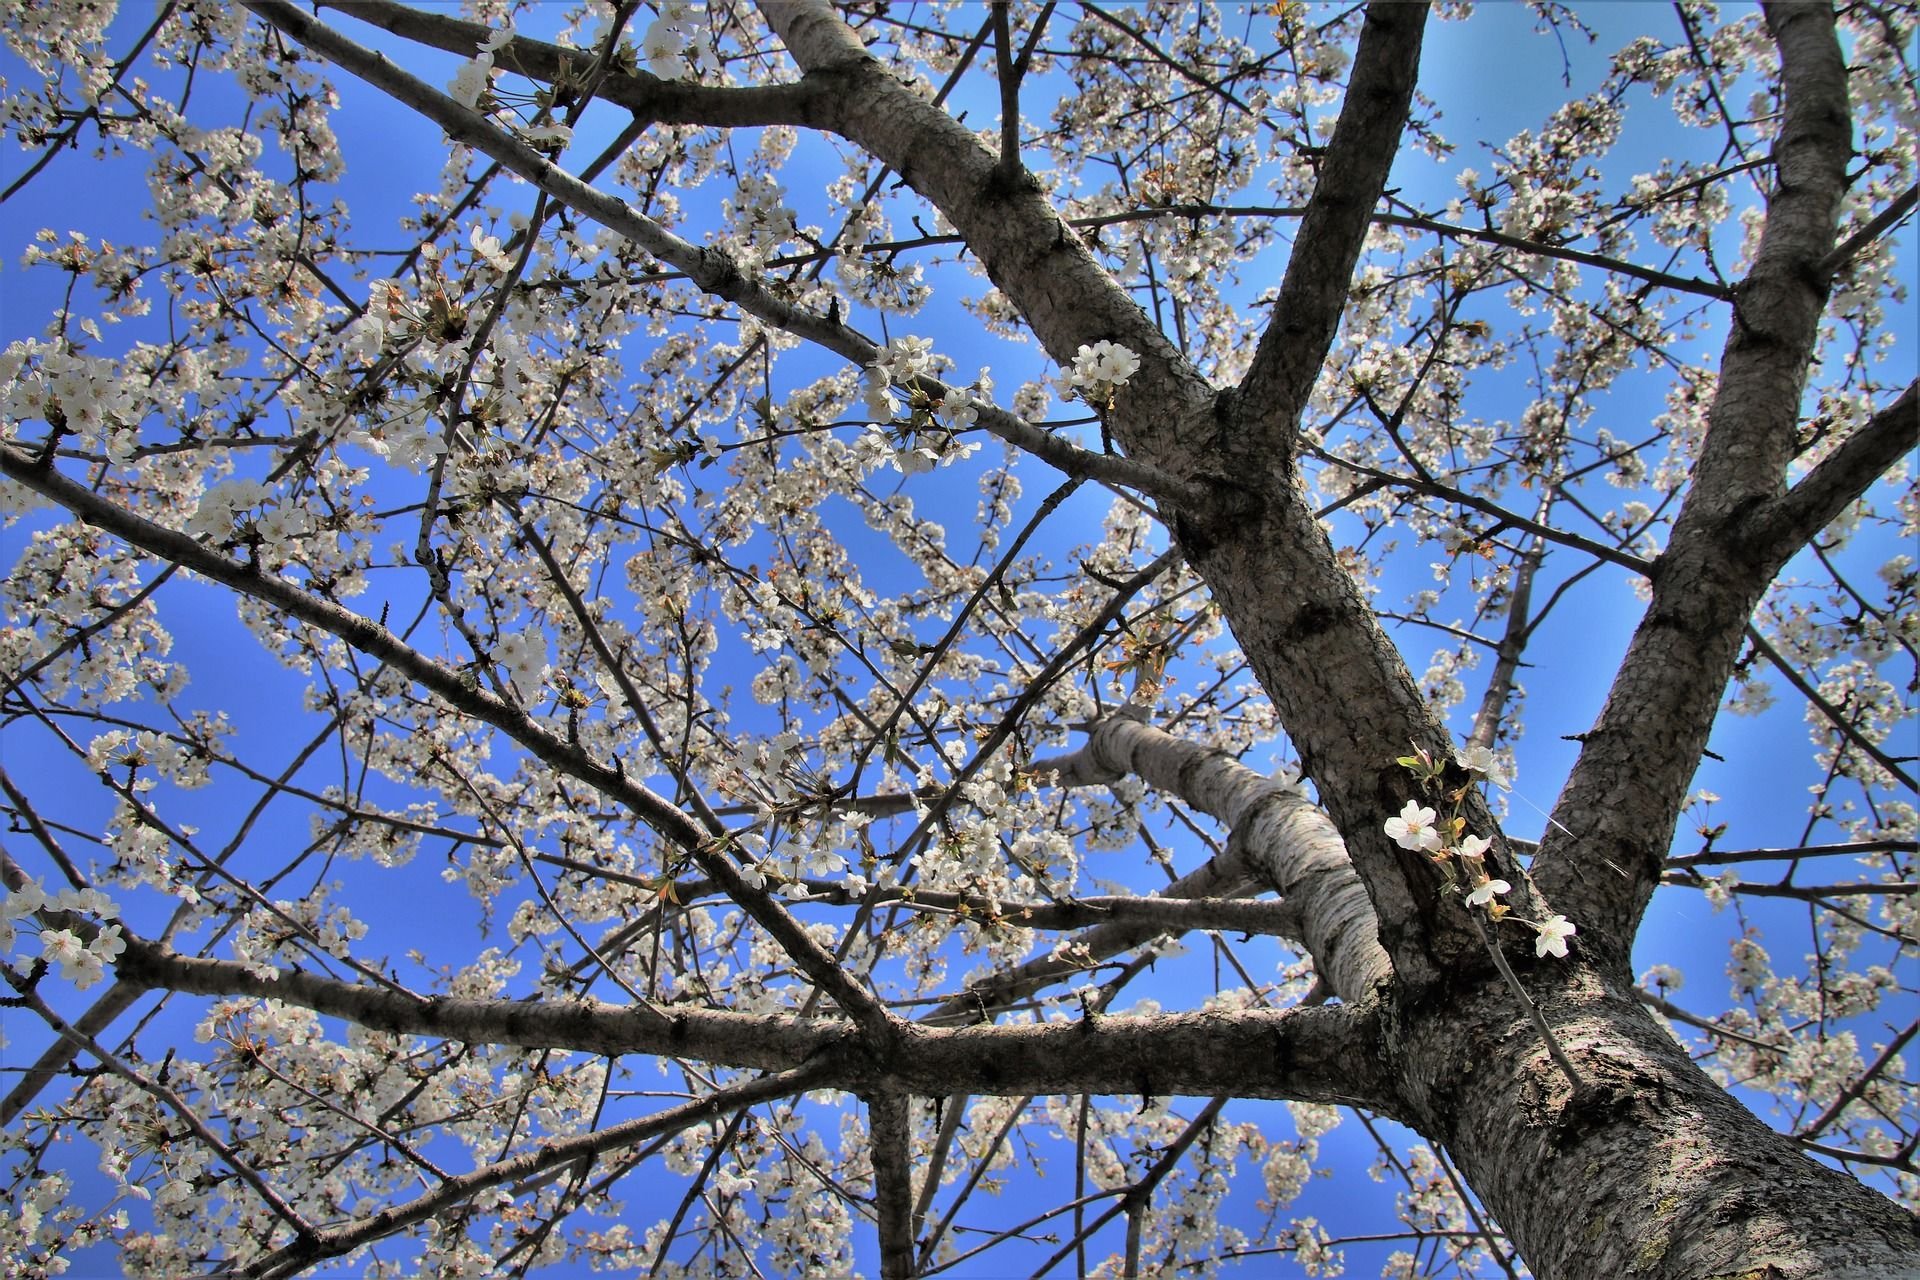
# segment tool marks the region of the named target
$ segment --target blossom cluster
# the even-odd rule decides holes
[[[712,52],[694,44],[698,33],[696,22],[701,6],[682,0],[661,0],[657,16],[647,29],[642,40],[641,53],[652,73],[662,79],[675,79],[688,76],[688,49],[694,49],[694,63],[702,70],[712,63]]]
[[[1140,368],[1141,362],[1139,355],[1127,347],[1104,339],[1095,344],[1079,346],[1071,369],[1067,371],[1060,385],[1061,394],[1076,397],[1098,408],[1111,409],[1116,394]]]
[[[9,963],[15,971],[26,975],[38,960],[59,966],[61,977],[83,991],[102,980],[106,968],[124,952],[126,944],[120,924],[93,925],[76,922],[57,928],[45,924],[38,929],[39,955],[16,954]],[[18,923],[48,913],[85,913],[111,921],[119,915],[118,905],[99,889],[66,889],[50,896],[38,880],[31,880],[0,898],[0,955],[15,951],[21,940]]]
[[[1568,940],[1578,929],[1562,915],[1554,914],[1537,921],[1509,914],[1508,906],[1496,900],[1514,890],[1511,882],[1487,871],[1487,855],[1493,847],[1489,838],[1468,831],[1458,805],[1465,791],[1449,792],[1454,811],[1444,818],[1432,807],[1410,799],[1399,814],[1384,821],[1384,831],[1400,848],[1428,854],[1471,908],[1483,908],[1495,922],[1506,918],[1534,930],[1537,956],[1568,956]],[[1511,779],[1489,748],[1474,743],[1457,754],[1458,765],[1472,776],[1505,788]],[[1420,751],[1399,760],[1431,791],[1446,770],[1426,752]]]

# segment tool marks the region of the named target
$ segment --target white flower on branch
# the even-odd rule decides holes
[[[1577,927],[1563,916],[1556,914],[1535,926],[1537,932],[1536,945],[1536,955],[1543,957],[1550,954],[1563,959],[1568,955],[1567,939],[1577,933]]]
[[[1081,346],[1077,351],[1073,366],[1062,383],[1063,394],[1075,396],[1099,408],[1110,408],[1115,394],[1126,384],[1140,367],[1140,358],[1134,351],[1114,342],[1104,340],[1094,344]]]
[[[469,244],[476,254],[496,271],[504,274],[510,271],[513,265],[512,261],[502,250],[501,242],[494,236],[485,232],[476,224],[470,231]]]
[[[1411,850],[1435,852],[1442,848],[1442,843],[1434,825],[1437,816],[1434,810],[1409,800],[1398,816],[1388,819],[1384,825],[1385,833],[1396,841],[1400,847]]]

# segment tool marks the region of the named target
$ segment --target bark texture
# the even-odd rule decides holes
[[[1830,282],[1820,267],[1832,250],[1852,142],[1845,70],[1830,6],[1780,3],[1765,11],[1780,54],[1785,118],[1776,148],[1778,183],[1752,269],[1739,287],[1703,449],[1667,548],[1652,568],[1653,598],[1559,802],[1534,871],[1558,906],[1592,931],[1594,953],[1624,972],[1635,930],[1656,882],[1689,783],[1701,757],[1753,610],[1792,548],[1750,536],[1744,517],[1783,494],[1806,379]]]
[[[1391,966],[1379,943],[1371,904],[1337,831],[1324,812],[1293,789],[1260,775],[1227,756],[1183,741],[1123,714],[1101,721],[1080,754],[1036,766],[1058,772],[1063,785],[1106,782],[1131,773],[1219,820],[1231,834],[1221,862],[1240,870],[1261,888],[1281,896],[1292,923],[1288,934],[1303,943],[1330,990],[1351,1004],[1368,998],[1391,977]]]
[[[1444,1143],[1483,1202],[1510,1232],[1533,1273],[1544,1278],[1661,1277],[1713,1280],[1748,1277],[1806,1280],[1828,1277],[1910,1277],[1920,1272],[1920,1228],[1906,1211],[1851,1178],[1813,1162],[1697,1069],[1679,1044],[1627,993],[1585,967],[1526,984],[1586,1086],[1577,1091],[1549,1058],[1536,1031],[1501,985],[1449,993],[1444,1010],[1405,1019],[1390,1037],[1396,1077],[1407,1092],[1407,1122]]]

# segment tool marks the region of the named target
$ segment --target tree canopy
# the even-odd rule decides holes
[[[0,479],[9,565],[0,638],[0,958],[7,980],[0,1155],[10,1276],[110,1265],[130,1275],[519,1274],[552,1267],[661,1275],[1208,1274],[1232,1267],[1413,1276],[1897,1276],[1917,1269],[1914,716],[1920,692],[1912,243],[1920,105],[1911,3],[1579,7],[777,0],[401,3],[13,0],[4,6]]]

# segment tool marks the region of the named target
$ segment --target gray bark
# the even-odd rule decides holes
[[[1391,966],[1379,943],[1373,909],[1339,834],[1323,811],[1299,794],[1221,754],[1184,742],[1124,714],[1095,725],[1088,743],[1074,756],[1036,763],[1036,769],[1056,771],[1063,786],[1107,782],[1130,773],[1218,819],[1230,831],[1227,848],[1220,860],[1282,898],[1290,924],[1287,935],[1303,943],[1330,991],[1351,1004],[1363,1001],[1391,977]]]

